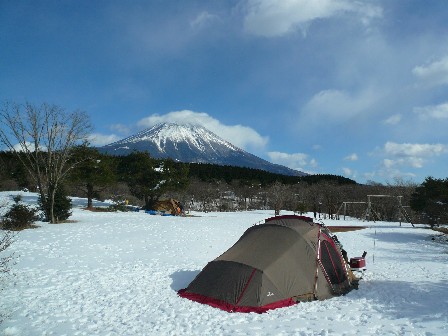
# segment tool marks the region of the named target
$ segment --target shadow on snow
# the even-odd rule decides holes
[[[407,244],[424,240],[426,240],[431,233],[429,230],[428,234],[417,232],[411,233],[413,232],[378,232],[374,233],[370,232],[365,235],[371,238],[379,241],[390,243],[395,243],[393,244],[400,243]]]
[[[360,286],[360,290],[353,293],[359,298],[363,297],[374,303],[374,308],[381,312],[382,314],[386,314],[395,319],[408,318],[414,321],[442,320],[445,319],[448,323],[448,317],[446,314],[448,307],[447,291],[445,282],[418,282],[414,283],[390,280],[392,281],[373,281],[365,283]]]
[[[191,271],[189,270],[180,270],[182,271],[177,271],[172,274],[171,275],[172,281],[171,288],[176,292],[181,289],[186,288],[191,282],[200,272],[200,270]]]

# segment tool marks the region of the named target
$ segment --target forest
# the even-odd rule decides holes
[[[156,160],[147,153],[136,152],[126,156],[112,156],[99,153],[96,149],[85,146],[74,147],[73,158],[77,163],[64,178],[60,188],[65,195],[85,197],[89,200],[88,207],[92,207],[92,201],[110,199],[119,204],[124,202],[146,209],[151,209],[158,200],[173,198],[179,200],[187,210],[210,211],[236,211],[261,209],[290,210],[298,213],[313,212],[316,218],[330,218],[343,219],[345,215],[362,219],[424,223],[434,225],[447,223],[448,179],[442,180],[429,177],[420,185],[399,179],[387,185],[376,183],[360,184],[343,176],[330,175],[286,176],[255,169],[208,164],[175,162],[171,160]],[[0,190],[25,190],[36,191],[36,187],[22,163],[14,153],[0,151]]]

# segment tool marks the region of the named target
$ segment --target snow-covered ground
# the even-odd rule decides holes
[[[0,312],[9,312],[9,316],[0,326],[0,335],[263,335],[448,335],[448,241],[423,227],[413,228],[408,224],[373,222],[324,220],[326,225],[368,225],[367,229],[336,234],[351,258],[367,251],[367,268],[358,288],[345,296],[319,302],[304,303],[259,314],[229,313],[179,297],[176,291],[187,286],[205,265],[230,247],[248,227],[273,215],[273,211],[258,211],[231,213],[193,213],[198,217],[168,217],[148,215],[142,212],[112,213],[93,213],[77,207],[73,212],[74,223],[58,224],[38,223],[41,227],[20,232],[16,242],[8,251],[15,251],[18,257],[14,269],[15,275],[9,279],[0,295]],[[2,192],[0,196],[0,205],[11,202],[11,192]],[[33,194],[22,193],[28,203],[36,199]],[[85,200],[75,199],[75,205],[81,206]]]

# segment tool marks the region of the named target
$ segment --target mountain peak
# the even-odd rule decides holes
[[[160,123],[129,137],[99,148],[100,152],[116,155],[127,155],[135,151],[147,151],[153,158],[162,159],[170,158],[176,161],[184,162],[205,163],[245,167],[259,169],[286,175],[305,175],[304,173],[279,165],[274,164],[262,159],[239,148],[224,140],[214,133],[200,125],[191,123],[187,124],[167,123]]]
[[[155,145],[160,153],[166,153],[173,146],[177,148],[179,144],[187,144],[191,149],[195,149],[202,151],[215,148],[217,146],[224,146],[234,150],[241,150],[234,146],[199,124],[194,124],[190,123],[186,124],[168,123],[159,123],[134,135],[106,146],[113,146],[134,143],[145,142],[149,142]]]

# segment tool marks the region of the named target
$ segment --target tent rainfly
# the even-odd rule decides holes
[[[187,288],[179,290],[178,294],[182,297],[230,312],[253,312],[262,313],[272,309],[289,306],[303,301],[322,300],[347,293],[358,284],[343,256],[341,246],[326,227],[313,222],[312,218],[293,215],[270,217],[262,224],[250,227],[233,246],[216,259],[208,263]]]

